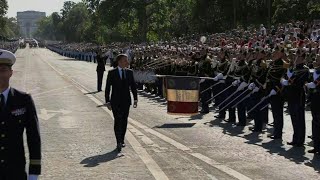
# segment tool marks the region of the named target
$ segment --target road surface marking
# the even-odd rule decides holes
[[[56,113],[49,113],[46,109],[42,108],[44,109],[40,109],[40,113],[38,113],[38,117],[41,119],[46,120],[46,121],[52,118],[56,115],[58,114]]]
[[[44,108],[42,108],[41,110],[40,108],[40,113],[38,113],[39,118],[44,120],[48,120],[52,118],[58,114],[61,114],[66,115],[71,113],[71,111],[65,110],[64,109],[58,110],[48,110]]]
[[[32,94],[29,90],[29,93],[31,93],[33,98],[37,98],[41,97],[41,95],[47,94],[57,91],[58,93],[62,93],[61,92],[62,89],[66,89],[73,86],[74,85],[71,85],[67,86],[59,88],[46,91],[40,92],[41,93],[36,93]]]

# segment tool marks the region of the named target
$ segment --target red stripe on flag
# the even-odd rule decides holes
[[[198,106],[199,106],[198,102],[178,102],[168,101],[167,110],[168,113],[179,114],[197,114],[198,112]]]

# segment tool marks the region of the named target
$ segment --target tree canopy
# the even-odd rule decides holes
[[[6,0],[0,0],[0,36],[8,38],[15,38],[19,37],[20,33],[19,26],[18,26],[16,18],[9,18],[4,16],[6,15],[8,8],[8,4]]]
[[[116,41],[139,42],[166,40],[176,37],[193,34],[222,32],[239,26],[245,28],[254,25],[264,24],[268,26],[279,23],[287,22],[294,20],[311,21],[315,19],[320,19],[320,2],[317,0],[209,0],[109,0],[84,0],[78,4],[71,1],[66,1],[60,12],[56,12],[39,22],[40,27],[36,35],[44,39],[57,40],[64,40],[68,42],[80,42],[84,41],[102,44]]]

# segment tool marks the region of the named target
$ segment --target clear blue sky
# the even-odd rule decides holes
[[[17,12],[19,11],[23,11],[32,10],[37,11],[46,12],[47,16],[51,14],[53,12],[60,12],[60,9],[62,9],[64,1],[67,1],[65,0],[7,0],[9,8],[8,11],[7,16],[10,17],[16,17]],[[71,0],[75,2],[79,2],[82,0]]]

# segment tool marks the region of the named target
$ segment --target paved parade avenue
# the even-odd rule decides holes
[[[180,180],[212,179],[226,180],[231,179],[248,180],[252,179],[281,180],[312,180],[320,179],[320,157],[306,152],[312,148],[310,141],[307,137],[305,148],[288,146],[285,142],[290,142],[292,135],[292,125],[289,115],[285,113],[283,141],[273,141],[266,136],[273,130],[271,126],[261,134],[252,133],[248,128],[235,127],[220,120],[215,120],[214,112],[204,115],[199,115],[188,117],[167,115],[166,101],[142,91],[139,92],[139,101],[137,109],[131,108],[128,129],[125,142],[127,145],[119,155],[116,150],[116,142],[113,130],[113,115],[104,105],[104,91],[96,93],[96,64],[67,58],[45,49],[31,49],[27,48],[16,51],[17,61],[13,67],[14,73],[11,83],[13,87],[30,93],[33,97],[36,105],[39,118],[42,142],[42,170],[41,180],[104,180],[109,179],[120,180],[124,179],[149,180],[156,179],[163,180],[167,179]],[[307,110],[306,115],[307,135],[311,135],[311,113]],[[106,82],[107,70],[104,75],[103,91]],[[273,121],[270,111],[269,122]]]

